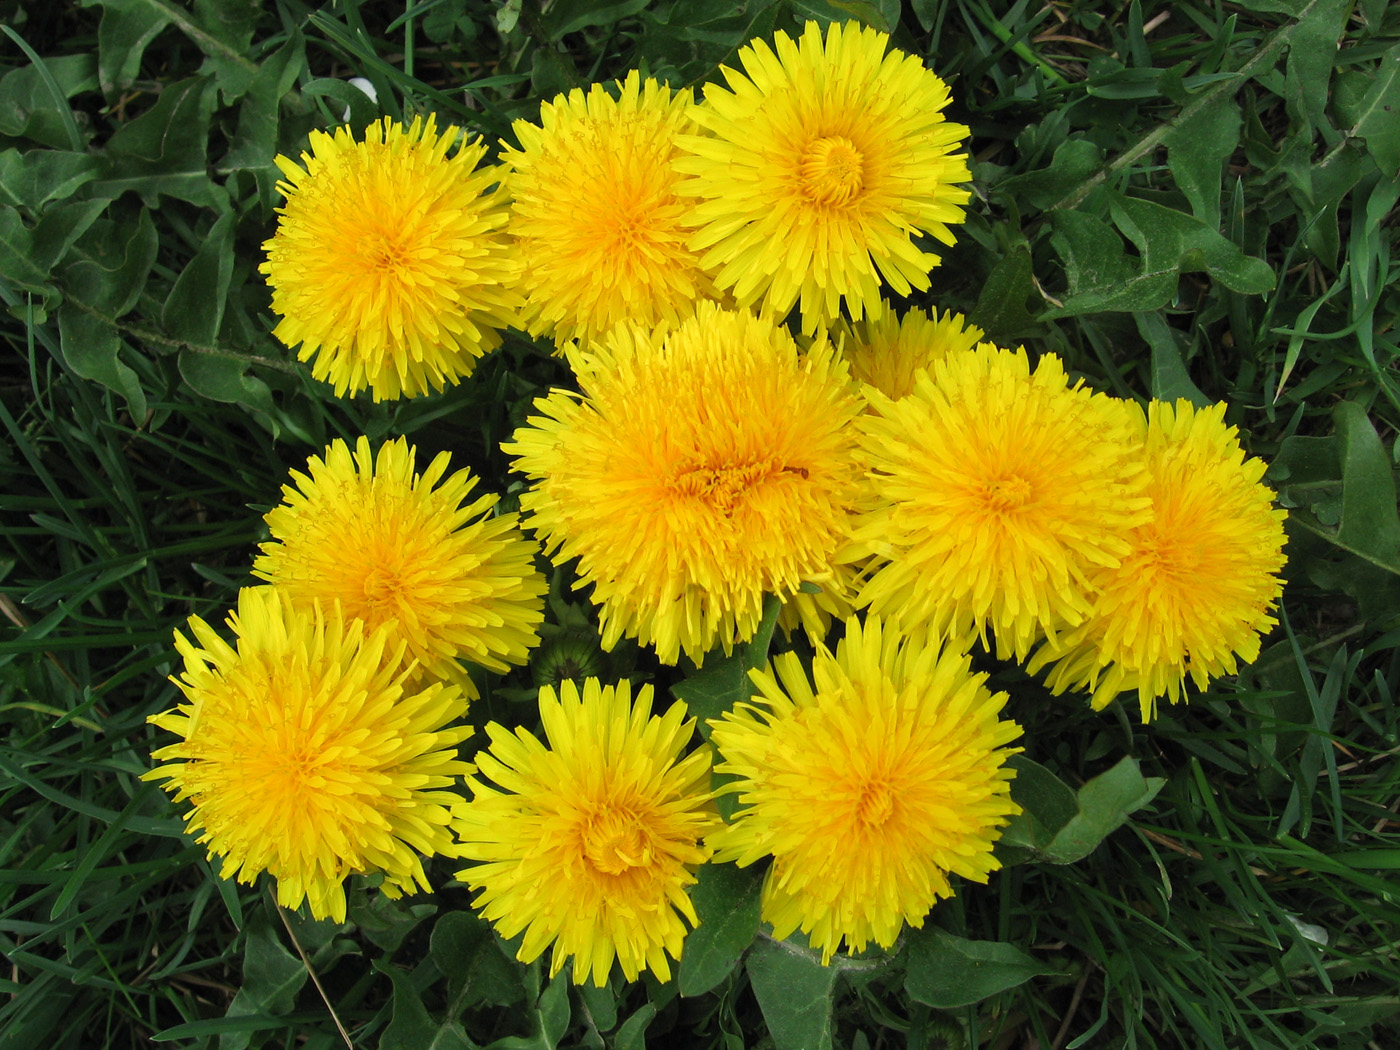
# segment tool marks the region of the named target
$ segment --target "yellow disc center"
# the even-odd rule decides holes
[[[632,868],[649,864],[652,858],[649,838],[636,816],[630,813],[607,812],[592,818],[585,834],[584,852],[587,859],[598,872],[610,875],[620,875]]]
[[[850,140],[839,136],[820,138],[810,145],[802,162],[801,171],[802,186],[808,197],[815,202],[840,205],[850,202],[862,188],[864,180],[863,155]]]
[[[988,511],[996,513],[1010,512],[1019,509],[1031,499],[1032,491],[1030,483],[1020,475],[1010,474],[987,483],[983,493],[984,503]]]
[[[875,827],[881,826],[892,816],[894,808],[894,796],[890,785],[882,780],[876,780],[863,785],[860,795],[857,810],[857,816],[860,822],[868,826]]]
[[[687,470],[677,475],[674,481],[675,490],[683,496],[701,499],[718,513],[726,517],[731,516],[736,506],[747,492],[776,472],[770,462],[716,467],[699,467]]]

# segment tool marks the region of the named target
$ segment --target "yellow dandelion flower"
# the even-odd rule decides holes
[[[1128,532],[1151,516],[1145,473],[1129,418],[1111,398],[1069,383],[1059,358],[1046,354],[1032,372],[1024,350],[1008,351],[984,343],[971,353],[948,356],[917,378],[914,393],[896,402],[866,388],[876,414],[861,418],[875,485],[889,503],[863,520],[856,537],[889,559],[863,587],[858,602],[911,628],[926,627],[963,645],[994,630],[998,652],[1024,659],[1039,637],[1082,622],[1093,604],[1092,574],[1103,566],[1116,567],[1129,550]]]
[[[788,331],[753,316],[701,302],[697,314],[673,330],[620,326],[589,351],[569,350],[584,396],[558,390],[534,403],[539,412],[502,447],[538,485],[521,497],[527,526],[541,535],[547,553],[559,560],[579,558],[580,586],[592,584],[606,650],[625,635],[655,648],[662,662],[674,663],[682,650],[698,663],[717,642],[727,648],[754,635],[766,592],[788,598],[807,580],[822,583],[832,576],[831,557],[847,533],[860,479],[850,422],[860,405],[824,338],[801,356]]]
[[[1175,404],[1154,402],[1149,406],[1145,445],[1153,517],[1129,533],[1130,550],[1117,567],[1104,570],[1095,580],[1098,593],[1092,614],[1081,626],[1038,651],[1030,669],[1055,661],[1047,678],[1056,694],[1070,688],[1090,688],[1094,708],[1102,709],[1120,693],[1136,690],[1144,723],[1153,717],[1158,697],[1179,702],[1187,675],[1202,690],[1213,676],[1236,673],[1239,662],[1251,663],[1259,656],[1261,636],[1278,622],[1270,614],[1282,593],[1286,511],[1273,507],[1274,494],[1261,480],[1267,467],[1260,458],[1245,459],[1236,428],[1225,426],[1223,402],[1199,411],[1184,399]]]
[[[235,635],[232,647],[197,616],[189,621],[193,641],[176,631],[174,644],[185,662],[183,675],[171,678],[184,694],[185,702],[148,720],[181,739],[152,752],[159,765],[141,779],[162,781],[178,802],[190,802],[185,828],[222,861],[220,876],[249,884],[264,870],[276,879],[278,903],[294,909],[306,899],[313,917],[345,922],[347,875],[383,872],[382,892],[391,897],[430,888],[419,854],[457,855],[448,826],[450,806],[461,801],[454,778],[474,771],[457,757],[457,746],[472,730],[447,724],[465,715],[466,701],[454,686],[437,683],[407,694],[400,671],[403,643],[393,643],[385,629],[371,631],[336,612],[296,609],[272,587],[242,589],[228,624]]]
[[[518,119],[513,126],[522,148],[505,147],[501,161],[510,169],[505,181],[513,199],[509,229],[523,265],[521,284],[528,302],[523,316],[532,335],[552,335],[558,343],[596,338],[621,321],[632,321],[649,327],[663,321],[675,324],[689,314],[697,297],[714,297],[713,287],[685,242],[690,232],[682,223],[688,204],[675,194],[679,175],[672,170],[676,135],[689,125],[695,102],[689,90],[677,92],[634,71],[618,84],[618,99],[598,83],[542,103],[539,125]]]
[[[1013,771],[1004,764],[1021,727],[998,716],[1008,694],[990,693],[964,653],[902,636],[873,617],[863,626],[852,617],[834,656],[822,645],[813,661],[811,682],[795,653],[781,654],[767,670],[749,672],[759,695],[711,723],[711,741],[724,759],[715,769],[735,776],[740,805],[733,822],[710,836],[716,862],[732,860],[743,866],[773,855],[762,893],[762,916],[782,939],[800,927],[827,964],[844,939],[849,951],[862,951],[870,941],[889,949],[906,923],[918,928],[935,901],[953,894],[950,874],[982,883],[999,865],[991,850],[1002,826],[1021,809],[1008,797]]]
[[[695,198],[691,247],[705,251],[703,265],[716,272],[716,283],[745,306],[763,300],[764,309],[780,319],[799,303],[804,334],[835,321],[842,300],[853,318],[881,311],[880,280],[902,295],[931,286],[927,275],[940,258],[914,244],[919,231],[951,245],[950,225],[962,222],[969,193],[955,184],[971,180],[966,155],[957,152],[969,129],[946,121],[941,113],[950,101],[947,86],[915,56],[888,51],[888,36],[853,24],[831,23],[824,41],[816,22],[808,22],[798,43],[779,30],[771,47],[757,39],[738,52],[745,72],[722,68],[729,88],[709,84],[695,118],[708,136],[681,136],[677,169],[688,176],[679,192]]]
[[[901,317],[886,311],[880,318],[839,325],[832,333],[833,340],[843,341],[843,354],[849,365],[853,381],[859,384],[869,384],[889,399],[897,401],[913,392],[916,373],[931,369],[935,363],[950,354],[969,352],[977,346],[983,335],[982,329],[966,323],[963,315],[933,311],[932,315],[920,309],[910,309]]]
[[[252,571],[302,607],[339,602],[346,615],[362,619],[371,629],[387,625],[426,674],[453,679],[472,690],[456,662],[459,657],[500,673],[527,661],[529,649],[538,644],[546,583],[533,563],[537,545],[519,532],[516,514],[490,515],[499,497],[491,494],[470,498],[478,479],[463,469],[446,478],[451,456],[440,453],[421,475],[415,472],[416,450],[402,437],[384,444],[374,457],[366,437],[359,437],[353,454],[344,441],[336,439],[322,457],[310,457],[306,473],[292,472],[293,485],[283,486],[283,502],[265,516],[273,540],[262,545]]]
[[[286,179],[277,185],[286,199],[274,236],[263,245],[269,256],[260,268],[273,290],[273,309],[283,317],[273,333],[290,348],[300,343],[299,360],[314,359],[312,376],[333,384],[337,397],[369,389],[375,401],[414,396],[453,385],[472,371],[478,358],[501,342],[497,330],[514,324],[522,301],[514,286],[518,270],[502,230],[509,216],[505,197],[490,188],[500,179],[495,167],[478,168],[486,147],[480,142],[462,145],[449,157],[460,130],[451,126],[438,133],[433,117],[415,118],[408,129],[386,117],[368,128],[361,143],[346,129],[310,132],[311,153],[301,153],[301,164],[281,155],[275,159]]]
[[[486,727],[492,746],[477,757],[481,774],[500,787],[471,779],[472,800],[458,807],[453,822],[465,858],[480,862],[456,875],[479,893],[473,903],[507,939],[525,931],[518,958],[528,964],[552,943],[551,978],[572,957],[574,982],[605,985],[615,957],[628,981],[649,969],[661,982],[670,979],[668,957],[679,960],[687,926],[699,922],[686,891],[710,853],[701,840],[719,822],[709,798],[710,756],[708,748],[680,757],[695,728],[682,703],[674,703],[662,716],[651,716],[652,687],[643,686],[633,704],[628,682],[606,687],[588,677],[581,693],[572,681],[540,689],[540,713],[549,748],[523,728],[512,733],[494,723]]]

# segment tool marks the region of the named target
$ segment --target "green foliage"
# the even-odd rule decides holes
[[[785,0],[614,2],[93,0],[77,5],[0,2],[0,429],[0,944],[9,966],[0,984],[0,1048],[342,1046],[333,1012],[357,1046],[532,1048],[917,1046],[1372,1047],[1400,1039],[1397,785],[1400,781],[1400,519],[1396,507],[1400,266],[1394,248],[1400,169],[1400,11],[1383,0],[1261,0],[1243,5],[1137,0],[1121,5]],[[638,68],[676,84],[704,85],[751,39],[807,20],[856,19],[886,30],[951,81],[954,118],[972,128],[973,207],[920,304],[961,311],[997,341],[1059,354],[1094,387],[1125,396],[1221,401],[1289,513],[1288,585],[1278,627],[1254,664],[1143,728],[1116,707],[1100,716],[987,658],[1024,732],[1012,796],[1024,807],[997,845],[1004,867],[984,885],[965,884],[892,949],[820,964],[799,937],[776,943],[758,916],[763,867],[705,866],[692,896],[700,917],[673,980],[574,988],[567,968],[552,980],[474,913],[447,860],[431,866],[434,893],[390,903],[355,881],[346,926],[285,917],[260,890],[219,879],[160,789],[139,780],[160,740],[145,718],[176,703],[171,635],[193,613],[218,623],[240,585],[287,472],[335,436],[409,434],[425,450],[449,449],[498,493],[518,485],[498,447],[565,369],[515,337],[460,387],[413,403],[337,402],[277,340],[259,264],[280,203],[274,155],[298,156],[311,128],[433,111],[495,141],[549,95]],[[687,676],[620,649],[612,669],[684,700],[701,725],[748,698],[772,637],[772,610],[759,639]],[[533,684],[526,672],[487,681],[473,718],[532,725]],[[592,627],[583,597],[551,614],[561,631]],[[367,77],[379,102],[345,81]]]

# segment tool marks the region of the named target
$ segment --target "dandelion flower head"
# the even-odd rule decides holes
[[[1200,410],[1183,400],[1150,403],[1144,446],[1153,516],[1129,534],[1130,551],[1116,567],[1106,568],[1097,578],[1098,593],[1092,615],[1078,628],[1036,654],[1031,669],[1056,660],[1047,678],[1056,693],[1069,688],[1089,688],[1094,708],[1102,708],[1121,692],[1137,691],[1143,722],[1151,720],[1159,697],[1179,702],[1187,676],[1202,690],[1213,676],[1236,673],[1239,662],[1251,663],[1259,656],[1261,639],[1278,621],[1270,614],[1282,593],[1286,512],[1274,506],[1274,494],[1261,480],[1267,467],[1261,459],[1245,457],[1236,428],[1224,424],[1225,403]]]
[[[296,608],[272,587],[252,587],[240,592],[237,609],[227,621],[235,637],[231,646],[197,616],[189,621],[192,640],[177,631],[174,644],[185,662],[183,674],[172,679],[185,696],[181,704],[148,720],[180,739],[152,752],[160,765],[144,775],[190,806],[185,825],[222,863],[220,875],[250,884],[262,870],[276,878],[278,904],[294,909],[306,901],[313,917],[346,921],[345,877],[383,872],[382,891],[391,898],[429,888],[419,854],[457,855],[448,824],[450,807],[462,799],[452,785],[474,768],[457,759],[457,746],[472,730],[448,725],[465,714],[467,701],[454,686],[436,683],[406,694],[399,669],[403,646],[392,642],[386,629],[367,631],[362,623],[332,612]]]
[[[314,130],[300,164],[282,155],[275,160],[286,179],[277,185],[286,198],[274,236],[263,245],[269,256],[260,268],[273,290],[273,309],[283,317],[273,332],[286,346],[300,345],[299,360],[313,360],[312,376],[332,384],[338,397],[369,389],[375,402],[437,391],[471,373],[478,358],[501,342],[497,329],[513,325],[523,301],[514,288],[518,268],[503,233],[509,213],[503,194],[491,188],[500,179],[494,166],[478,167],[486,148],[481,142],[460,145],[449,157],[460,130],[451,126],[439,133],[433,116],[415,119],[407,129],[387,117],[369,127],[361,143],[344,126],[331,133]]]
[[[887,309],[878,317],[847,325],[843,323],[833,331],[832,338],[843,342],[842,352],[850,368],[853,381],[858,384],[869,384],[892,401],[897,401],[913,392],[916,373],[930,369],[938,361],[950,354],[970,352],[978,345],[984,333],[979,327],[967,323],[962,314],[927,312],[921,309],[909,309],[902,317]]]
[[[665,321],[675,324],[689,314],[697,297],[715,297],[713,287],[685,242],[691,231],[682,223],[688,203],[675,193],[680,176],[672,170],[676,135],[688,127],[695,104],[689,90],[677,92],[634,71],[618,84],[616,98],[600,83],[542,103],[539,125],[518,119],[513,126],[522,148],[505,147],[502,156],[512,201],[510,228],[523,269],[521,279],[527,302],[524,317],[531,335],[552,335],[557,342],[594,339],[624,320],[649,326]]]
[[[779,319],[799,304],[804,334],[835,321],[842,301],[853,319],[881,311],[880,280],[902,295],[929,287],[928,273],[940,257],[914,244],[920,231],[947,245],[954,242],[949,226],[962,222],[969,193],[956,185],[971,180],[966,155],[957,151],[970,132],[942,116],[950,100],[947,85],[915,56],[888,50],[888,36],[852,23],[831,23],[824,39],[816,22],[808,22],[798,42],[777,31],[772,48],[756,39],[739,51],[743,72],[722,68],[728,87],[709,85],[695,118],[707,134],[681,137],[678,170],[689,177],[679,192],[696,199],[691,220],[697,230],[690,242],[716,277],[716,284],[745,306],[762,301],[765,310]]]
[[[502,447],[537,484],[520,498],[527,525],[541,535],[547,553],[558,559],[578,558],[580,586],[592,584],[606,650],[625,635],[655,648],[662,662],[675,663],[681,650],[698,663],[716,643],[727,648],[752,636],[761,618],[764,593],[787,599],[807,580],[821,583],[832,577],[832,556],[848,533],[861,481],[850,420],[860,410],[846,374],[825,338],[801,355],[788,331],[743,311],[733,312],[702,301],[695,316],[674,329],[621,326],[589,351],[569,351],[583,396],[557,390],[534,403],[539,412]]]
[[[500,673],[527,661],[529,650],[537,644],[546,584],[533,563],[538,546],[519,531],[516,514],[491,515],[498,498],[492,494],[470,496],[478,480],[464,469],[447,476],[451,456],[441,452],[420,475],[415,468],[416,451],[403,437],[384,443],[375,456],[363,435],[353,451],[339,438],[283,488],[283,502],[265,516],[273,540],[263,544],[252,570],[302,607],[338,602],[347,616],[362,619],[370,629],[386,625],[426,673],[452,679],[472,689],[456,662],[459,657]]]
[[[492,746],[478,755],[480,773],[498,786],[471,779],[472,799],[455,811],[453,825],[462,842],[462,856],[480,863],[457,873],[477,894],[474,904],[506,939],[525,931],[518,958],[530,963],[552,944],[551,977],[572,957],[574,982],[605,985],[615,957],[628,981],[649,969],[661,982],[670,979],[669,959],[679,959],[687,927],[699,922],[685,889],[695,882],[695,869],[710,857],[702,838],[719,823],[710,798],[710,752],[705,748],[681,757],[695,725],[679,702],[658,717],[651,714],[652,687],[643,685],[633,703],[629,683],[603,687],[596,678],[586,678],[581,692],[572,680],[540,689],[540,713],[548,747],[523,728],[511,733],[494,722],[486,727]]]
[[[851,951],[863,951],[869,941],[889,949],[906,923],[919,928],[935,901],[953,894],[950,875],[982,882],[1000,865],[991,852],[1002,826],[1021,809],[1008,795],[1013,771],[1004,764],[1021,727],[998,717],[1007,695],[987,691],[984,674],[971,674],[968,655],[903,636],[873,616],[863,625],[852,617],[835,654],[819,646],[809,679],[795,653],[781,654],[767,670],[749,672],[759,695],[712,723],[711,741],[723,759],[716,768],[735,777],[740,806],[732,822],[709,837],[717,862],[734,861],[744,867],[770,854],[775,858],[763,886],[762,915],[780,940],[800,927],[827,964],[843,941]]]
[[[875,414],[861,418],[874,484],[888,502],[863,520],[855,536],[890,559],[863,586],[858,603],[906,625],[948,634],[961,646],[994,630],[998,652],[1024,659],[1039,636],[1082,622],[1091,607],[1093,571],[1118,565],[1129,549],[1128,533],[1151,514],[1137,436],[1118,402],[1069,382],[1058,358],[1046,354],[1033,371],[1024,350],[1008,351],[984,343],[973,352],[948,356],[916,379],[914,392],[896,403],[867,388]]]

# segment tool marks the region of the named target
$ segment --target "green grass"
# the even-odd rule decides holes
[[[830,997],[836,1047],[1385,1047],[1400,1041],[1400,522],[1395,509],[1400,121],[1400,9],[1381,0],[999,4],[981,0],[846,4],[951,80],[955,118],[973,128],[975,194],[968,221],[924,300],[968,312],[998,341],[1056,353],[1096,387],[1124,396],[1226,400],[1247,448],[1266,459],[1291,521],[1282,621],[1255,665],[1147,726],[1050,696],[1015,668],[986,662],[1025,730],[1026,755],[1075,789],[1133,755],[1157,795],[1083,860],[1065,865],[1029,857],[936,908],[929,924],[948,935],[1015,946],[1040,972],[973,1005],[928,1006],[905,987],[932,934],[908,935],[895,957],[851,961],[833,975],[794,969],[792,986]],[[0,1048],[339,1046],[344,1044],[264,889],[220,883],[160,789],[139,780],[158,735],[144,718],[174,704],[172,631],[194,613],[218,620],[241,584],[287,472],[336,436],[409,434],[423,450],[449,449],[501,493],[516,483],[498,446],[565,368],[517,336],[453,391],[397,406],[335,401],[271,338],[268,294],[255,269],[276,216],[274,152],[297,154],[310,128],[379,113],[344,78],[369,77],[387,114],[433,110],[497,138],[552,93],[639,67],[678,84],[703,82],[751,36],[842,13],[819,0],[489,4],[482,0],[405,4],[103,0],[87,5],[0,3],[0,288],[0,948]],[[288,918],[355,1046],[632,1046],[790,1047],[803,1022],[759,1001],[749,963],[694,997],[649,981],[580,993],[510,961],[443,864],[431,868],[438,893],[394,903],[359,894],[347,927]],[[528,722],[528,672],[489,682],[480,715]],[[631,651],[627,662],[663,687],[677,676]]]

